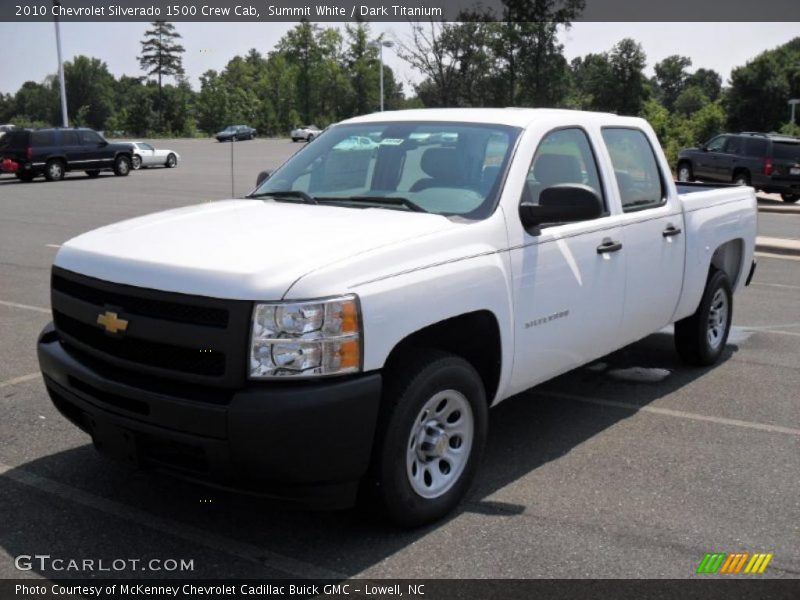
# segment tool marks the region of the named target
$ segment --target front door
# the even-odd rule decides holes
[[[626,250],[618,215],[611,215],[607,198],[607,188],[600,179],[593,147],[600,143],[580,127],[557,129],[545,135],[533,158],[522,199],[536,203],[542,189],[558,184],[573,183],[589,185],[603,200],[607,210],[602,217],[582,222],[544,226],[538,231],[525,231],[515,214],[510,220],[510,227],[521,228],[521,236],[511,251],[515,313],[515,358],[511,386],[515,393],[600,356],[616,348],[624,301]]]

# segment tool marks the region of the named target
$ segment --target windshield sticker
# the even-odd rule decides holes
[[[403,144],[405,140],[402,138],[387,138],[382,140],[381,140],[380,144],[383,145],[394,146],[398,146]]]

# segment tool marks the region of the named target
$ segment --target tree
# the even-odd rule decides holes
[[[655,78],[662,103],[668,110],[672,111],[675,105],[675,101],[683,90],[689,76],[687,69],[691,66],[692,62],[690,58],[678,55],[671,55],[654,65]]]
[[[718,72],[711,69],[700,68],[692,74],[686,80],[686,87],[693,86],[699,87],[710,101],[716,101],[720,96],[722,79]]]
[[[107,64],[99,59],[80,55],[64,64],[64,73],[70,119],[77,125],[87,126],[101,130],[105,128],[107,119],[112,116],[114,109],[115,81],[114,77],[108,70]]]
[[[591,54],[573,59],[571,65],[573,89],[570,105],[577,109],[600,111],[616,111],[616,86],[611,84],[613,80],[610,59],[606,52],[597,54]]]
[[[702,88],[698,86],[688,86],[678,96],[674,103],[675,112],[688,116],[692,115],[709,103],[709,99],[705,94]]]
[[[726,96],[726,102],[728,110],[728,128],[736,130],[771,131],[777,129],[788,120],[789,112],[788,99],[800,97],[800,36],[779,47],[762,53],[746,64],[733,70],[730,81],[731,85]]]
[[[646,56],[640,44],[631,38],[625,38],[616,44],[612,49],[609,55],[609,60],[613,87],[616,100],[616,112],[623,115],[636,115],[640,113],[648,92],[647,83],[643,71],[646,64]]]
[[[176,41],[182,37],[175,29],[174,25],[165,21],[156,21],[151,23],[151,28],[144,33],[145,37],[141,42],[142,49],[139,59],[141,69],[145,71],[148,77],[156,75],[158,83],[158,106],[160,121],[162,112],[162,79],[166,76],[180,76],[184,74],[182,62],[182,54],[186,50]]]

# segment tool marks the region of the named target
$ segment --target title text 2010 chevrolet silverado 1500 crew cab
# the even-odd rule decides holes
[[[40,334],[38,354],[47,389],[61,413],[92,435],[98,449],[133,463],[160,468],[214,484],[340,506],[352,503],[359,491],[381,503],[391,518],[406,525],[428,522],[449,512],[463,495],[475,473],[487,437],[488,408],[506,398],[675,323],[676,349],[688,363],[708,365],[720,358],[730,327],[733,295],[751,276],[757,214],[752,188],[693,185],[677,190],[652,128],[641,119],[602,114],[538,109],[444,109],[383,113],[352,119],[327,130],[267,178],[250,197],[178,209],[114,224],[69,240],[58,251],[52,273],[53,323]],[[371,138],[377,145],[365,148],[348,142],[353,136]]]

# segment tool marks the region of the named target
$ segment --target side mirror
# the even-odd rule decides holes
[[[271,176],[271,171],[267,170],[260,172],[257,177],[256,187],[260,186],[263,182]]]
[[[540,193],[539,204],[522,201],[519,208],[520,219],[523,225],[527,229],[537,228],[544,223],[562,223],[575,222],[593,219],[602,216],[604,210],[603,203],[594,190],[588,186],[581,184],[560,184],[546,188]]]

